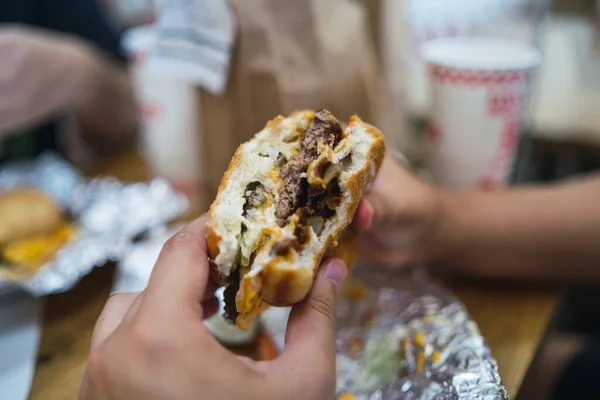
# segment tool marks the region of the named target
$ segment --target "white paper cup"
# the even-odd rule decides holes
[[[161,77],[148,68],[147,59],[155,40],[154,28],[150,26],[131,28],[124,37],[123,46],[134,60],[130,71],[139,105],[143,128],[141,146],[155,176],[166,178],[178,190],[187,196],[192,202],[196,202],[203,194],[204,174],[202,170],[202,145],[199,127],[199,98],[196,87],[185,81]]]
[[[423,52],[430,73],[431,104],[428,133],[429,151],[429,170],[436,183],[444,187],[497,187],[506,184],[513,165],[519,134],[519,127],[525,103],[529,93],[534,71],[541,61],[541,54],[533,47],[522,42],[493,38],[461,38],[440,39],[424,43]]]

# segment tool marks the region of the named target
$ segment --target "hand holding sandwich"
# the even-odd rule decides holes
[[[431,256],[434,251],[432,245],[440,220],[441,201],[439,192],[413,175],[390,156],[386,154],[378,175],[370,189],[357,208],[352,227],[361,233],[360,244],[360,255],[362,259],[378,265],[396,267]]]
[[[209,275],[205,238],[206,218],[202,217],[189,225],[165,244],[154,269],[146,290],[138,295],[116,295],[110,298],[97,323],[92,341],[90,357],[80,395],[81,400],[128,399],[240,399],[249,400],[290,399],[317,400],[333,398],[335,387],[335,336],[334,328],[337,288],[341,286],[346,274],[345,265],[337,260],[331,260],[322,267],[308,297],[294,307],[288,324],[285,350],[275,361],[257,362],[231,354],[214,339],[203,323],[203,318],[214,309],[211,305],[212,293],[206,293]]]
[[[600,235],[600,208],[597,203],[600,190],[600,176],[596,174],[550,185],[532,184],[487,191],[472,189],[440,190],[421,181],[388,156],[385,160],[371,189],[359,205],[352,225],[360,234],[360,257],[374,264],[397,267],[412,261],[424,261],[433,267],[457,274],[500,279],[586,282],[600,280],[598,239]]]

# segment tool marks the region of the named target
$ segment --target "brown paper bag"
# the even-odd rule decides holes
[[[206,208],[214,198],[221,179],[237,146],[250,138],[264,126],[267,121],[279,114],[284,115],[298,109],[309,108],[314,109],[327,108],[339,118],[347,121],[352,114],[357,114],[367,121],[378,123],[379,81],[378,64],[363,5],[354,0],[229,0],[238,20],[238,38],[233,56],[229,85],[224,96],[215,96],[200,91],[202,131],[204,142],[206,181]]]

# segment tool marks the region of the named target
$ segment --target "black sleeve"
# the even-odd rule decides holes
[[[107,53],[120,60],[124,60],[124,55],[120,46],[120,42],[121,32],[108,20],[105,10],[103,10],[98,0],[37,0],[36,5],[36,22],[39,26],[60,32],[72,34],[86,40]]]

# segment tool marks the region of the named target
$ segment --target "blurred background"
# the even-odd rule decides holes
[[[526,109],[518,157],[513,173],[515,181],[552,180],[596,168],[598,160],[596,152],[597,139],[600,134],[600,116],[595,112],[600,89],[599,64],[600,35],[598,31],[598,3],[594,0],[484,0],[480,1],[464,0],[449,3],[441,0],[362,0],[339,6],[338,14],[357,12],[355,8],[361,6],[359,19],[364,17],[368,28],[355,34],[368,44],[362,58],[372,58],[370,67],[360,65],[350,66],[342,85],[361,85],[354,82],[369,79],[369,105],[353,104],[352,110],[384,128],[389,141],[400,149],[417,165],[424,163],[423,136],[429,101],[427,68],[420,54],[422,42],[438,38],[457,36],[491,36],[521,40],[532,44],[542,52],[544,60],[536,74],[530,101]],[[161,0],[104,0],[111,16],[123,29],[152,23],[160,9]],[[284,94],[292,99],[282,99],[279,105],[265,105],[263,113],[239,135],[246,137],[260,127],[261,121],[273,114],[304,106],[305,101],[290,88],[284,88]],[[277,27],[254,26],[250,16],[242,16],[241,34],[247,24],[249,30],[262,29],[268,34]],[[234,59],[244,68],[251,68],[243,58],[244,37],[242,35]],[[262,89],[268,94],[268,77],[262,75]],[[337,107],[344,113],[344,96],[340,95]],[[230,85],[236,85],[236,68],[234,64]],[[245,70],[246,78],[251,75],[256,78],[258,72]],[[271,71],[277,80],[286,72]],[[316,47],[330,49],[324,39]],[[241,116],[244,107],[229,110]],[[337,50],[343,52],[345,44],[339,44]],[[271,46],[273,54],[283,51]],[[306,93],[311,91],[307,87],[299,89]],[[377,68],[376,74],[369,68]],[[342,37],[340,43],[349,39]]]

